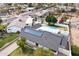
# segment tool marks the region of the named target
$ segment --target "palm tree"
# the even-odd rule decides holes
[[[37,56],[49,56],[54,55],[52,51],[50,50],[46,50],[43,48],[38,48],[34,51],[34,55]]]

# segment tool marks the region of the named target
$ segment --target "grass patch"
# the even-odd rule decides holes
[[[79,47],[74,45],[71,46],[71,51],[73,56],[79,56]]]
[[[18,34],[15,34],[11,33],[13,34],[8,34],[2,38],[0,40],[0,48],[4,46],[6,44],[10,42],[16,38]]]
[[[4,28],[7,26],[1,25],[0,25],[0,30],[6,29]]]
[[[18,48],[12,52],[9,56],[20,56],[24,55],[21,49],[22,48]]]
[[[26,46],[25,50],[23,52],[22,49],[20,47],[13,51],[9,56],[32,56],[34,51],[31,47]]]
[[[40,52],[33,49],[33,47],[27,45],[25,49],[26,50],[22,50],[20,47],[13,51],[9,56],[39,56],[39,55],[35,55],[35,51],[36,51],[36,53]],[[49,50],[42,50],[44,51],[40,53],[45,53],[45,55],[40,55],[41,56],[54,56],[53,52]]]

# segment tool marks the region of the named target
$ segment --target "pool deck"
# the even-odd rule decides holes
[[[68,36],[69,34],[69,26],[68,25],[60,24],[55,24],[56,26],[60,26],[58,27],[45,25],[36,29],[37,30],[42,30],[50,32],[57,34],[60,32],[62,34]],[[61,27],[63,27],[67,28],[66,32],[65,29],[61,29]]]

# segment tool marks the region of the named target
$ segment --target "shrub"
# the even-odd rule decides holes
[[[34,51],[34,55],[37,56],[50,56],[55,55],[52,53],[54,52],[48,49],[49,50],[47,50],[43,48],[38,48]]]

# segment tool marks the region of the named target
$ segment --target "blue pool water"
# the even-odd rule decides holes
[[[50,26],[46,26],[52,29],[58,29],[56,27]]]

